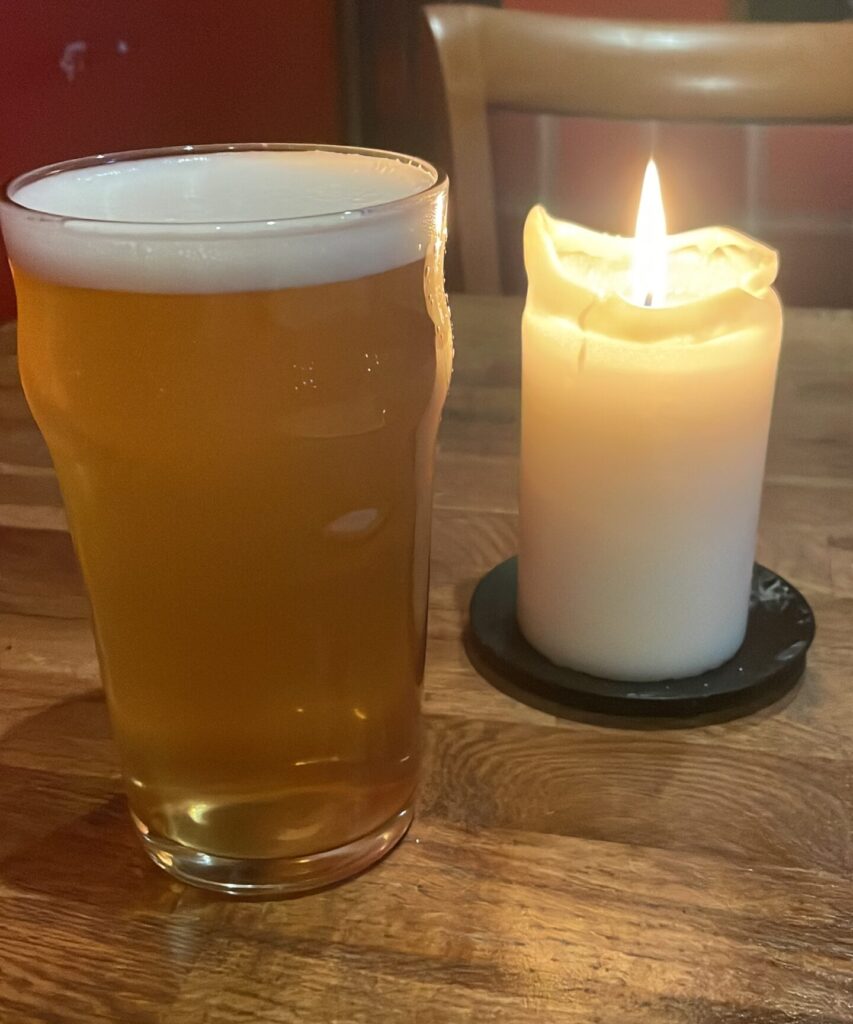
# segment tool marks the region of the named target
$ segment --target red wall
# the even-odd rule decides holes
[[[40,164],[98,152],[172,144],[241,141],[341,141],[334,0],[24,0],[4,6],[0,36],[0,181]],[[14,314],[12,289],[0,248],[0,321]]]

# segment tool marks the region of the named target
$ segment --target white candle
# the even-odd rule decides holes
[[[781,334],[781,307],[772,286],[778,264],[775,252],[728,228],[708,228],[666,238],[661,204],[645,188],[636,241],[603,235],[552,218],[539,206],[530,211],[523,236],[529,285],[523,320],[523,360],[518,617],[525,638],[554,663],[615,679],[636,681],[685,677],[716,667],[736,654],[745,634],[764,463]]]

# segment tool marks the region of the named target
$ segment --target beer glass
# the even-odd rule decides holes
[[[306,891],[351,876],[390,850],[410,825],[419,758],[419,709],[425,642],[433,454],[436,432],[449,379],[452,348],[443,274],[447,180],[420,159],[376,151],[320,146],[242,145],[133,152],[72,161],[28,173],[10,183],[0,211],[18,296],[20,370],[29,404],[50,448],[90,598],[101,670],[134,824],[151,859],[177,878],[216,890],[270,894]]]

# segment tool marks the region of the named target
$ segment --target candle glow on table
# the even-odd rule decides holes
[[[525,638],[554,663],[608,678],[635,681],[688,677],[721,665],[735,654],[745,635],[763,472],[781,335],[781,306],[772,285],[777,272],[777,254],[758,242],[728,228],[712,227],[667,237],[656,169],[649,165],[634,240],[604,235],[550,217],[540,205],[532,209],[525,224],[524,247],[529,286],[523,321],[523,358],[518,617]]]

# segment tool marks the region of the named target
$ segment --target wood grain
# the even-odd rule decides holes
[[[853,313],[791,312],[788,316],[759,545],[760,556],[802,588],[815,608],[819,627],[806,678],[792,701],[748,719],[688,730],[631,732],[571,721],[516,703],[474,673],[462,647],[467,604],[478,576],[515,549],[519,305],[515,300],[467,298],[453,300],[457,356],[437,467],[432,594],[425,699],[427,753],[418,820],[406,842],[375,869],[339,888],[297,901],[261,903],[221,899],[177,884],[147,864],[127,821],[82,585],[46,451],[19,392],[11,330],[0,330],[0,1021],[4,1024],[375,1024],[459,1024],[487,1019],[498,1024],[853,1024],[853,482]]]

